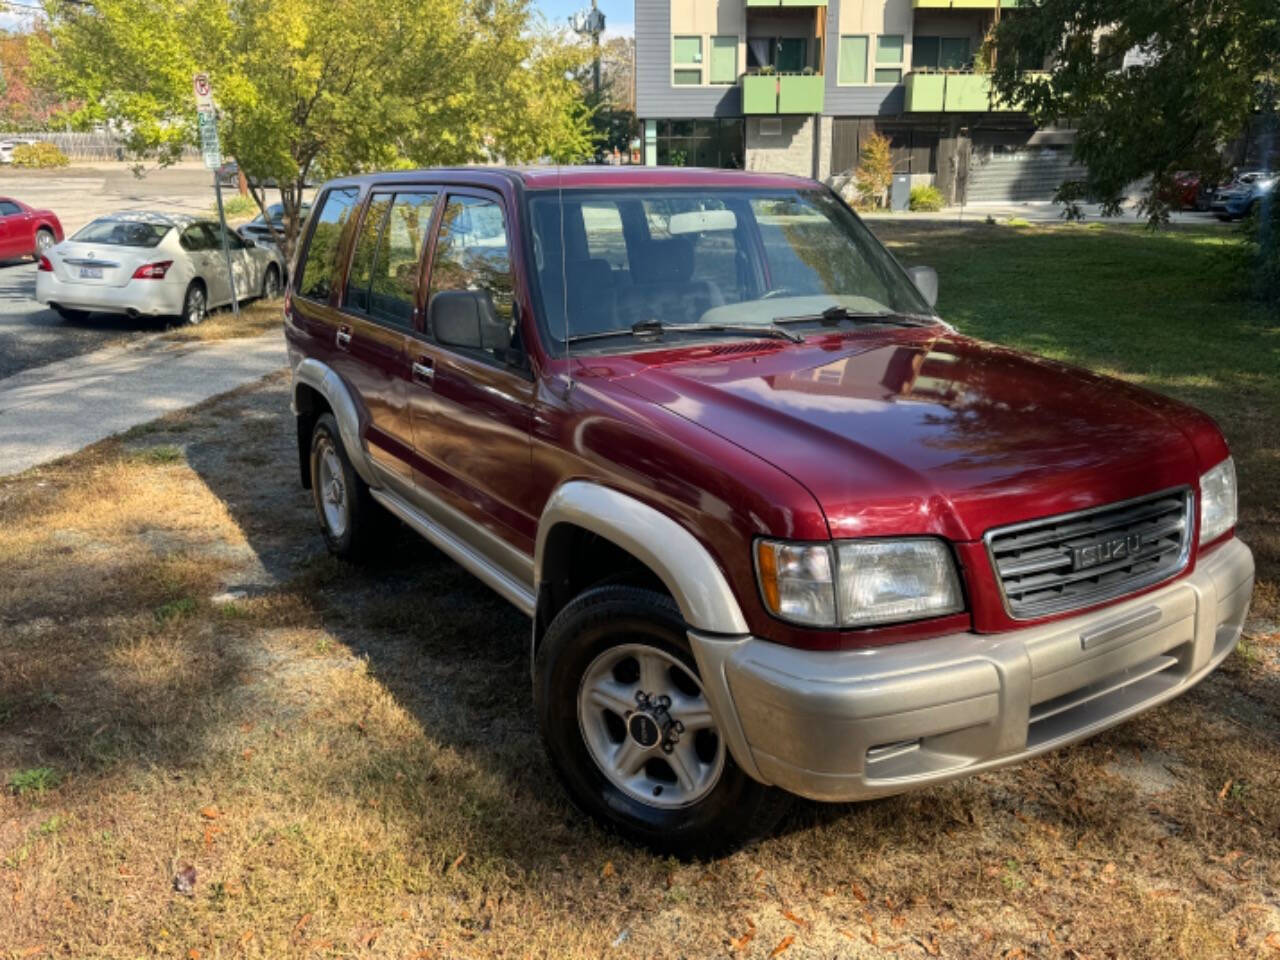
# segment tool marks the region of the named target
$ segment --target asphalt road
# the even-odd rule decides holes
[[[149,209],[174,213],[209,214],[215,203],[212,174],[197,164],[186,164],[135,176],[128,164],[103,164],[52,171],[3,169],[0,173],[0,195],[16,198],[36,207],[54,210],[69,236],[101,214],[128,209]],[[86,321],[69,322],[34,302],[35,266],[29,262],[0,262],[0,380],[29,368],[60,360],[163,329],[162,320],[96,314]]]

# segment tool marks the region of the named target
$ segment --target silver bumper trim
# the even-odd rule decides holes
[[[990,636],[968,633],[882,647],[834,652],[797,650],[752,637],[724,638],[690,632],[690,642],[733,757],[751,776],[816,800],[847,801],[887,795],[1015,762],[1092,735],[1185,692],[1227,657],[1238,641],[1252,591],[1254,562],[1246,545],[1233,539],[1201,558],[1194,573],[1149,594],[1071,619]]]

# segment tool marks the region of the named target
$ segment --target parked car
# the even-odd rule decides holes
[[[23,202],[12,198],[0,197],[0,261],[30,256],[36,258],[56,243],[63,241],[63,229],[57,216],[51,210],[34,208]]]
[[[598,167],[573,170],[426,170],[332,180],[316,201],[284,308],[301,472],[329,550],[346,559],[383,551],[378,514],[389,511],[530,616],[534,715],[555,773],[578,806],[631,838],[678,855],[711,854],[771,828],[788,792],[824,801],[866,800],[1013,763],[1097,733],[1188,690],[1235,648],[1252,592],[1253,556],[1236,537],[1236,474],[1225,439],[1207,415],[1136,386],[962,336],[934,313],[938,275],[924,266],[904,270],[834,193],[812,180],[742,172]]]
[[[1250,214],[1261,199],[1271,193],[1280,175],[1270,171],[1250,171],[1238,175],[1228,184],[1221,188],[1215,193],[1211,207],[1220,220],[1226,221],[1245,218]]]
[[[1194,171],[1178,171],[1174,176],[1171,190],[1165,198],[1172,207],[1179,210],[1191,210],[1204,211],[1209,209],[1212,200],[1213,192],[1211,185],[1207,185],[1199,173]]]
[[[262,244],[275,244],[275,239],[272,233],[272,226],[279,232],[284,230],[284,208],[282,203],[268,204],[265,216],[261,213],[251,221],[240,226],[237,230],[243,238]],[[303,203],[299,210],[299,228],[304,225],[310,210],[310,204]]]
[[[186,216],[146,211],[128,211],[97,218],[67,240],[46,250],[39,260],[35,297],[67,319],[83,319],[93,312],[159,317],[176,316],[191,324],[201,323],[209,309],[231,303],[231,276],[238,299],[277,296],[282,287],[284,263],[274,247],[261,247],[229,231],[232,274],[228,270],[218,223]]]
[[[0,141],[0,164],[11,164],[14,162],[13,157],[13,152],[16,147],[23,145],[33,145],[41,141],[29,138],[9,138]]]

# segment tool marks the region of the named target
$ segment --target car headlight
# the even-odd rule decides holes
[[[757,540],[755,552],[757,575],[766,607],[777,617],[799,625],[827,627],[858,627],[913,620],[962,611],[965,607],[959,581],[948,547],[939,539],[922,537],[918,538],[837,541],[823,544],[801,544],[767,540]]]
[[[1229,457],[1200,477],[1200,524],[1199,543],[1203,544],[1214,540],[1237,524],[1237,480],[1233,459]]]

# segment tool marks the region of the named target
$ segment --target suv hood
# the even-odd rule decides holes
[[[724,344],[609,358],[615,383],[696,423],[767,460],[806,486],[823,508],[833,537],[930,533],[956,540],[977,540],[989,527],[1111,503],[1182,484],[1195,487],[1200,471],[1226,455],[1225,445],[1209,418],[1174,401],[1107,377],[933,329],[813,336],[801,346],[776,343]]]

